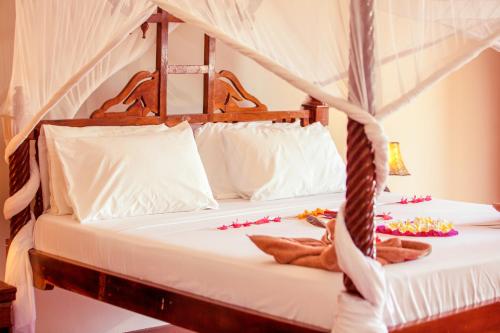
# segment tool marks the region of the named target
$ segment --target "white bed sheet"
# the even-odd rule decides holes
[[[264,202],[251,202],[238,199],[220,201],[220,209],[186,213],[174,213],[136,218],[102,221],[96,224],[82,225],[69,216],[42,215],[35,225],[35,248],[50,253],[148,281],[289,319],[328,329],[332,328],[336,310],[337,296],[343,287],[341,274],[290,265],[279,265],[269,256],[259,251],[247,238],[246,234],[261,234],[294,237],[322,237],[323,230],[291,217],[305,209],[324,208],[336,209],[342,203],[344,193]],[[416,261],[386,266],[389,291],[389,300],[385,315],[386,323],[391,326],[500,297],[500,215],[491,206],[441,200],[405,205],[393,204],[401,197],[396,194],[385,193],[379,201],[377,212],[391,212],[395,218],[412,218],[416,216],[427,216],[446,218],[454,222],[460,234],[450,238],[419,238],[433,245],[433,252],[427,257]],[[265,216],[282,216],[283,222],[222,231],[215,227],[235,221],[254,220]]]

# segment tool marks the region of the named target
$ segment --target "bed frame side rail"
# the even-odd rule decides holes
[[[36,287],[42,289],[51,289],[55,286],[101,301],[198,332],[241,332],[243,327],[247,333],[314,333],[327,332],[326,330],[262,313],[215,300],[151,283],[108,271],[32,249],[30,255]],[[500,328],[500,300],[496,299],[490,302],[401,325],[389,328],[390,333],[410,333],[425,332],[430,333],[447,332],[460,333],[497,332]]]
[[[310,327],[300,323],[277,318],[267,314],[261,313],[192,294],[172,289],[111,272],[32,249],[29,254],[35,280],[35,286],[44,289],[51,289],[55,286],[101,301],[176,325],[181,327],[199,332],[240,332],[243,327],[247,333],[318,333],[327,331],[314,327]]]

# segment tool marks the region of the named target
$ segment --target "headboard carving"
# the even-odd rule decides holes
[[[231,71],[223,70],[216,74],[214,101],[214,109],[224,112],[260,112],[267,111],[267,106],[264,104],[254,96],[249,93],[242,85],[236,76]],[[237,102],[242,102],[247,100],[255,105],[252,107],[239,106],[241,105]]]
[[[101,118],[115,118],[138,117],[146,117],[151,113],[155,115],[159,115],[158,106],[158,70],[152,73],[147,71],[141,71],[134,75],[118,95],[104,103],[101,108],[95,111],[91,114],[90,118],[94,119]],[[107,112],[111,107],[120,104],[130,105],[125,111],[121,112]]]

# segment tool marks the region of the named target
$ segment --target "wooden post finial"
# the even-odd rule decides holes
[[[141,24],[140,28],[142,32],[142,38],[144,39],[146,38],[146,34],[149,28],[149,24],[147,21],[142,24]]]
[[[309,95],[306,99],[302,105],[302,108],[310,111],[311,113],[309,121],[312,123],[315,122],[319,122],[325,126],[329,125],[329,107],[328,105]]]

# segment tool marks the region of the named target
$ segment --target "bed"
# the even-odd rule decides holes
[[[34,211],[37,218],[35,230],[35,247],[29,251],[35,286],[42,289],[50,289],[56,286],[199,332],[326,332],[331,328],[336,308],[336,297],[345,283],[349,291],[357,292],[352,283],[343,281],[342,274],[292,266],[278,265],[250,244],[245,234],[258,234],[321,237],[323,230],[292,218],[302,209],[320,207],[337,208],[346,195],[352,206],[369,212],[360,219],[370,219],[372,188],[353,200],[349,188],[357,188],[348,179],[348,193],[344,193],[265,202],[259,204],[234,200],[224,201],[220,210],[125,219],[120,221],[108,221],[99,226],[78,225],[71,217],[43,214],[43,201],[40,189],[34,203]],[[500,273],[497,268],[500,263],[499,229],[490,227],[499,223],[498,214],[489,206],[437,200],[412,207],[394,204],[400,197],[395,194],[383,194],[378,209],[387,206],[394,215],[403,218],[425,213],[449,218],[455,222],[460,233],[458,237],[446,239],[430,239],[434,249],[432,255],[419,261],[391,266],[387,270],[390,292],[385,321],[393,332],[439,331],[474,332],[500,327],[500,319],[491,315],[500,312]],[[316,122],[328,125],[328,107],[312,97],[305,102],[300,110],[268,111],[266,106],[245,90],[234,74],[227,71],[215,72],[215,40],[205,36],[205,63],[201,65],[168,65],[165,56],[168,21],[181,21],[161,11],[151,17],[150,22],[158,24],[157,63],[156,72],[138,72],[117,96],[107,101],[87,119],[42,121],[29,138],[17,150],[10,160],[10,190],[13,195],[29,180],[29,141],[38,139],[41,125],[89,126],[166,124],[170,126],[186,120],[191,123],[260,121],[287,122],[300,121],[303,126]],[[180,115],[166,114],[166,78],[168,74],[196,73],[204,74],[204,110],[202,114]],[[265,215],[283,216],[283,222],[235,230],[218,230],[217,226],[231,222],[238,218],[259,218]],[[368,175],[362,181],[372,184],[374,177],[373,164],[362,159],[371,157],[368,145],[368,156],[361,152],[361,164],[347,164]],[[30,207],[11,218],[11,238],[30,220]],[[371,227],[368,222],[356,244],[364,243],[365,251],[373,251]],[[128,105],[124,112],[107,112],[112,106],[122,103]],[[363,132],[363,126],[353,123],[349,129]],[[366,136],[354,144],[367,144]]]
[[[35,229],[35,250],[136,279],[261,313],[268,314],[287,321],[296,322],[320,331],[328,331],[335,317],[337,296],[343,287],[341,274],[297,266],[276,264],[271,257],[259,251],[245,235],[250,234],[321,238],[323,230],[295,217],[299,209],[313,209],[317,207],[330,207],[336,210],[344,198],[342,193],[264,202],[250,202],[240,199],[224,200],[218,210],[150,216],[146,218],[133,218],[106,221],[102,224],[82,225],[69,216],[42,215],[38,220]],[[395,218],[410,218],[416,214],[444,217],[454,221],[459,232],[458,237],[425,239],[433,245],[433,255],[421,260],[388,266],[387,275],[390,287],[389,303],[385,315],[386,324],[392,327],[454,310],[492,301],[500,297],[500,245],[498,241],[500,229],[485,226],[499,221],[497,214],[490,206],[442,200],[434,200],[416,207],[397,204],[400,196],[389,193],[381,197],[380,208],[390,210]],[[264,216],[282,216],[282,222],[251,226],[246,228],[219,230],[219,226],[239,220],[255,220]]]

